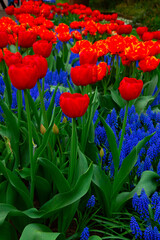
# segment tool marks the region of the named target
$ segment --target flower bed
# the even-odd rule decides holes
[[[138,27],[136,31],[137,37],[131,34],[135,32],[131,25],[119,20],[117,14],[105,15],[82,4],[77,5],[46,3],[39,1],[23,1],[21,8],[8,7],[5,12],[9,15],[14,15],[15,21],[8,17],[4,17],[0,19],[0,115],[0,170],[1,174],[0,185],[0,237],[7,240],[44,239],[88,239],[92,240],[109,239],[160,239],[159,210],[160,198],[158,194],[160,169],[160,115],[159,108],[160,76],[159,60],[160,48],[160,31],[150,32],[147,27]]]

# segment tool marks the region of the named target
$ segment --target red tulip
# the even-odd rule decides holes
[[[42,56],[46,58],[48,58],[50,56],[52,49],[52,43],[45,40],[40,40],[36,42],[33,44],[33,49],[34,53]]]
[[[7,46],[8,42],[8,34],[6,32],[2,31],[0,31],[0,48],[3,48]]]
[[[33,88],[35,85],[38,79],[38,73],[37,66],[35,65],[29,65],[22,63],[18,63],[18,64],[10,66],[8,72],[10,79],[14,87],[20,90],[29,89]]]
[[[37,39],[37,34],[35,32],[29,31],[20,31],[18,35],[18,46],[25,48],[27,48],[32,47],[33,43],[35,43]]]
[[[89,84],[93,84],[97,82],[98,80],[98,70],[96,65],[88,64],[84,64],[84,65],[73,67],[71,69],[71,78],[74,84],[78,86],[85,86]]]
[[[83,95],[79,93],[72,94],[67,92],[63,93],[62,93],[60,97],[60,106],[64,114],[71,118],[74,118],[83,116],[87,110],[89,103],[90,100],[87,94]]]
[[[139,62],[140,71],[141,70],[144,72],[149,72],[157,68],[160,62],[160,59],[155,58],[157,57],[151,56],[147,56],[146,58],[140,61]]]
[[[21,63],[22,61],[22,57],[20,53],[19,52],[13,53],[9,51],[7,51],[4,56],[4,58],[5,62],[8,67],[13,64]]]
[[[38,71],[38,79],[45,77],[46,73],[47,73],[48,65],[47,60],[45,58],[40,55],[28,55],[24,57],[22,61],[25,64],[29,64],[33,65],[36,64]]]
[[[142,80],[138,80],[134,78],[132,78],[124,77],[122,81],[120,83],[119,88],[118,88],[122,98],[128,101],[135,99],[139,96],[142,90],[143,86],[143,82]]]
[[[6,8],[5,9],[6,14],[11,15],[15,14],[14,13],[14,6],[12,5],[10,6],[9,6]]]
[[[91,48],[87,48],[89,49],[85,49],[81,51],[80,56],[80,65],[87,64],[96,64],[98,59],[96,51]]]

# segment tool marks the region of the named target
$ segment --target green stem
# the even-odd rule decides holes
[[[120,155],[122,146],[124,137],[126,124],[127,120],[127,116],[128,112],[129,101],[127,101],[126,107],[125,114],[123,122],[122,131],[119,145],[119,157]]]
[[[18,98],[18,127],[20,128],[21,112],[22,110],[22,91],[21,90],[17,90]]]
[[[45,82],[45,78],[43,78],[42,81],[42,95],[44,98],[44,88]]]
[[[18,52],[18,40],[17,38],[16,47],[16,52]]]
[[[69,168],[69,174],[68,181],[73,184],[75,183],[75,173],[76,169],[77,157],[77,137],[76,124],[76,120],[74,117],[72,120],[72,129],[71,144],[71,151],[70,155]]]
[[[42,112],[44,123],[44,127],[47,128],[48,128],[48,123],[47,116],[44,103],[43,94],[41,90],[41,85],[38,79],[37,84],[40,97],[41,106]]]
[[[35,166],[33,159],[33,153],[32,136],[32,128],[31,124],[30,111],[28,97],[28,93],[26,88],[24,91],[25,102],[27,115],[28,132],[29,144],[29,155],[30,159],[31,173],[31,188],[30,193],[31,201],[35,200],[34,199],[34,193],[35,177],[35,168],[34,164]]]
[[[135,67],[136,62],[134,62],[136,61],[132,62],[132,78],[135,78],[135,71],[136,65]]]

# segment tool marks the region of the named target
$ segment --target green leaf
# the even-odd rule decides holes
[[[50,125],[47,130],[45,134],[43,136],[42,142],[41,144],[36,150],[33,157],[33,161],[36,162],[37,160],[37,159],[43,151],[47,145],[49,140],[50,135],[52,127],[53,127],[53,121],[54,115],[53,113],[52,118],[50,122]]]
[[[141,149],[150,139],[154,134],[154,133],[148,136],[147,136],[142,140],[134,147],[130,153],[123,161],[119,171],[117,175],[115,176],[113,186],[113,196],[115,196],[121,189],[126,179],[135,165],[137,161],[138,155]]]
[[[114,108],[117,108],[115,103],[112,98],[110,94],[102,95],[99,94],[98,98],[99,102],[99,104],[101,107],[101,108],[105,107],[106,109],[111,110]]]
[[[10,45],[9,48],[11,49],[9,49],[12,53],[16,53],[17,52],[16,47],[15,45]]]
[[[73,189],[67,192],[58,194],[52,198],[52,199],[42,206],[40,210],[46,212],[46,214],[49,213],[53,213],[53,212],[63,208],[74,203],[84,196],[87,192],[90,186],[93,172],[93,168],[92,164],[91,164],[86,173],[82,175],[79,179],[77,183],[73,188]]]
[[[8,134],[10,134],[10,137],[11,147],[15,155],[17,163],[18,161],[19,163],[19,133],[20,135],[19,131],[18,122],[16,117],[9,109],[6,103],[0,98],[0,106],[1,106],[3,111],[5,115],[6,124],[8,129],[7,135]]]
[[[17,236],[16,232],[12,225],[10,223],[6,222],[4,222],[0,227],[0,239],[3,240],[16,240],[18,239]]]
[[[156,75],[158,74],[154,75],[150,81],[148,86],[147,87],[147,95],[152,95],[153,94],[158,82],[158,75]]]
[[[139,114],[145,111],[145,110],[150,103],[151,102],[154,100],[154,97],[150,96],[141,96],[137,98],[134,104],[135,105],[135,109],[138,114]]]
[[[104,118],[99,115],[99,117],[105,129],[107,136],[107,137],[109,144],[110,149],[112,154],[114,165],[115,170],[117,170],[119,166],[119,154],[117,146],[116,139],[114,133],[110,127],[105,121]]]
[[[63,72],[65,70],[64,65],[62,58],[63,57],[57,56],[56,63],[56,68],[58,72],[59,73],[62,68]]]
[[[47,59],[48,67],[50,71],[52,71],[54,62],[55,61],[52,51],[50,55]]]
[[[47,170],[51,175],[53,180],[56,185],[57,188],[60,193],[66,192],[70,190],[70,186],[68,182],[65,178],[61,171],[58,169],[56,165],[48,160],[43,158],[40,158],[38,159],[40,164],[47,169]]]
[[[111,215],[111,200],[112,186],[109,178],[102,169],[98,166],[94,164],[93,167],[93,177],[92,179],[93,183],[97,186],[100,191],[100,192],[98,191],[99,194],[98,198],[102,205],[102,207],[108,217],[109,216]],[[101,194],[102,192],[103,194],[103,195]],[[103,196],[103,198],[100,197]]]
[[[38,109],[37,111],[35,103],[30,94],[28,94],[28,97],[29,105],[31,108],[36,120],[38,126],[40,129],[40,117],[38,115]]]
[[[127,201],[132,198],[136,192],[139,196],[141,193],[142,188],[143,188],[148,196],[149,196],[156,190],[158,183],[157,179],[159,179],[160,177],[158,174],[152,171],[144,171],[142,174],[142,175],[140,180],[134,189],[130,192],[123,192],[118,195],[115,202],[113,206],[114,211],[120,211],[123,206],[125,203]]]
[[[6,102],[8,105],[10,109],[12,102],[12,94],[11,83],[8,72],[8,68],[6,64],[5,63],[6,62],[2,62],[4,63],[4,78],[3,79],[5,83],[6,89],[6,94],[7,92],[6,97]]]
[[[40,204],[44,204],[48,199],[50,195],[50,194],[52,191],[51,187],[47,180],[39,176],[36,176],[35,183],[36,191],[37,189],[38,198],[40,202]]]
[[[32,203],[29,196],[29,192],[27,188],[17,175],[13,172],[12,173],[9,169],[5,168],[5,167],[1,161],[0,162],[0,172],[3,173],[4,176],[16,190],[20,195],[22,197],[26,204],[26,206],[31,207],[32,205]]]
[[[53,113],[54,106],[55,100],[55,95],[58,89],[59,85],[58,83],[56,87],[57,88],[55,88],[51,99],[50,104],[47,110],[47,118],[49,122],[51,121],[51,117]]]
[[[98,236],[94,235],[90,237],[89,236],[89,240],[101,240],[103,239]]]
[[[111,89],[110,92],[111,92],[111,96],[114,101],[120,108],[124,108],[125,104],[125,101],[123,99],[120,95],[118,90]]]
[[[51,230],[47,227],[45,225],[33,223],[28,225],[24,228],[24,229],[20,238],[20,240],[45,240],[43,239],[48,240],[63,240],[64,238],[64,236],[63,235],[59,233],[55,233],[51,232]]]

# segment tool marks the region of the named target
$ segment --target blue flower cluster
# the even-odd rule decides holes
[[[120,156],[120,166],[122,163],[124,158],[130,153],[134,146],[145,137],[155,132],[155,133],[145,146],[141,150],[139,154],[137,162],[135,166],[134,171],[139,178],[144,170],[152,170],[157,171],[160,175],[160,165],[159,161],[160,151],[160,112],[153,112],[150,106],[147,110],[146,113],[142,113],[139,117],[135,111],[135,107],[133,106],[129,108],[126,127],[126,130]],[[114,167],[108,141],[105,130],[101,123],[99,122],[95,129],[95,142],[98,147],[106,148],[107,153],[105,159],[103,157],[103,166],[106,171],[110,171],[110,175],[113,176],[114,172]],[[121,132],[125,111],[125,109],[121,109],[119,115],[117,114],[114,108],[111,113],[107,115],[106,122],[112,129],[114,133],[116,138],[117,146],[118,146],[121,134]],[[94,119],[94,123],[96,122],[98,113],[96,112]]]
[[[143,224],[143,230],[144,228],[144,223],[146,227],[143,233],[142,232],[139,225],[134,216],[131,217],[130,226],[133,235],[134,234],[135,235],[135,239],[144,237],[143,238],[143,239],[148,240],[160,240],[160,233],[158,227],[160,223],[160,197],[157,191],[152,195],[151,199],[148,198],[144,190],[143,188],[139,197],[137,196],[139,195],[135,194],[132,200],[132,204],[134,209],[138,214],[139,212],[140,219],[144,221]],[[150,205],[150,209],[149,211],[149,207]]]
[[[89,238],[89,228],[87,227],[85,227],[82,232],[80,238],[80,240],[88,240]]]
[[[95,196],[93,194],[88,201],[86,205],[86,207],[91,208],[95,206]]]
[[[133,208],[139,213],[141,220],[143,217],[146,221],[149,217],[149,213],[148,206],[150,202],[144,190],[145,189],[142,189],[140,197],[139,198],[136,192],[134,195],[132,201]]]

